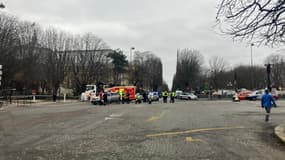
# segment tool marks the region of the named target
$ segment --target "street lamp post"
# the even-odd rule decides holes
[[[271,66],[273,65],[269,64],[265,64],[266,69],[267,73],[267,88],[269,91],[270,93],[272,89],[271,86],[271,78],[270,80]]]
[[[251,44],[251,88],[253,89],[254,88],[253,81],[253,48],[254,44],[252,42]]]
[[[251,44],[251,68],[253,65],[253,48],[254,44],[252,42]]]
[[[130,50],[130,55],[129,68],[129,72],[132,72],[133,71],[133,67],[132,64],[133,66],[132,61],[132,51],[135,50],[135,47],[131,47]]]
[[[132,51],[135,50],[135,47],[131,47],[130,50],[130,63],[132,60]]]

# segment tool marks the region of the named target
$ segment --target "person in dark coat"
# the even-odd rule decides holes
[[[107,99],[108,97],[107,92],[104,92],[103,97],[104,105],[108,104],[107,103]]]
[[[143,93],[143,102],[147,102],[147,95],[145,91]]]

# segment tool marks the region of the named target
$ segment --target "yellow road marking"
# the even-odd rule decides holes
[[[163,111],[163,112],[156,116],[154,116],[150,117],[147,121],[149,122],[157,120],[161,118],[165,115],[165,111]]]
[[[177,132],[168,132],[153,134],[146,135],[146,137],[152,137],[167,136],[179,135],[184,134],[193,133],[200,132],[213,131],[224,130],[237,129],[241,129],[246,128],[242,126],[238,126],[236,127],[226,127],[212,128],[196,129],[183,131]]]
[[[194,139],[190,136],[191,137],[186,137],[186,141],[191,142],[203,142],[203,140],[199,139]]]

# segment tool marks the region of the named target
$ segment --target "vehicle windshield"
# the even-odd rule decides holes
[[[93,90],[94,90],[94,86],[90,85],[87,85],[86,87],[86,91]]]

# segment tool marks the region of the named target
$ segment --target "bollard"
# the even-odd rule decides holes
[[[34,94],[33,96],[33,102],[35,103],[36,102],[36,98]]]
[[[64,94],[64,102],[66,102],[66,94]]]

